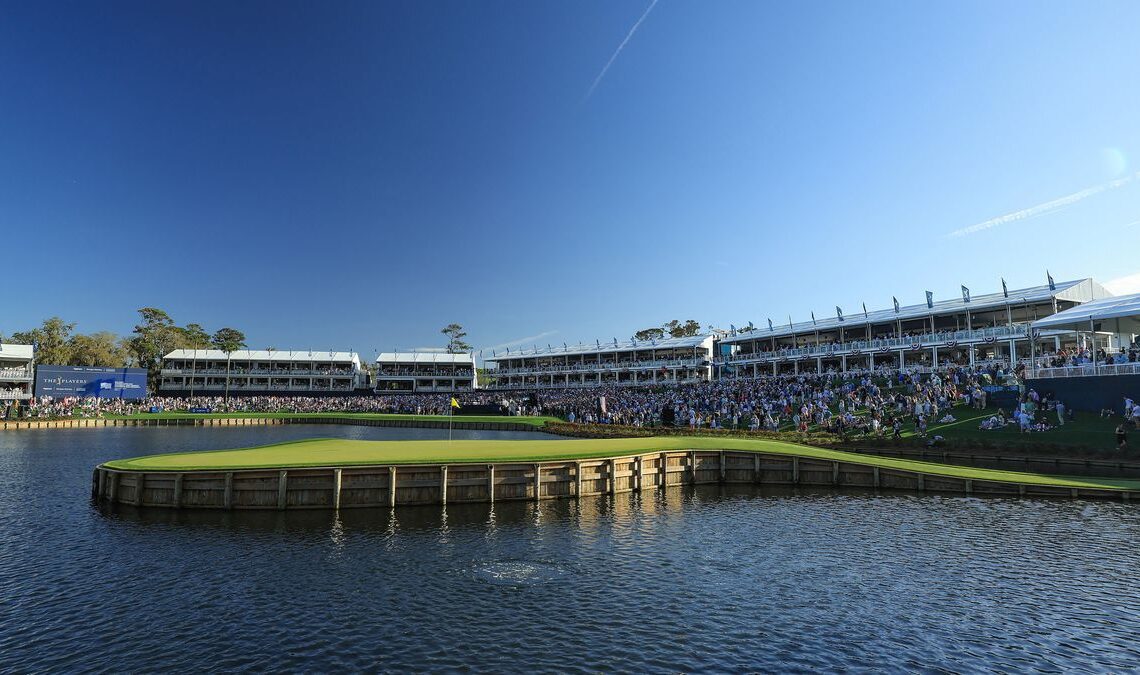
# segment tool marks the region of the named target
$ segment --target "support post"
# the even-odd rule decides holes
[[[141,506],[143,502],[143,492],[145,488],[145,473],[137,473],[135,481],[135,495],[134,504],[137,506]]]
[[[635,466],[634,485],[632,486],[636,491],[640,492],[642,488],[643,474],[643,457],[638,455],[635,459]]]
[[[492,464],[488,464],[488,499],[490,503],[494,503],[495,491],[495,466]]]
[[[719,454],[719,483],[724,484],[726,481],[726,456],[723,450]]]
[[[541,464],[534,464],[534,498],[536,502],[541,499]]]
[[[120,474],[117,472],[110,472],[110,482],[109,499],[112,503],[116,503],[118,498],[118,489],[120,481]]]
[[[106,481],[107,472],[102,469],[98,469],[97,498],[100,500],[105,499]]]
[[[277,507],[278,510],[285,510],[287,507],[287,481],[288,471],[279,471],[278,484]]]
[[[582,463],[579,461],[575,463],[575,497],[580,498],[582,494]]]
[[[832,463],[832,486],[839,486],[840,463],[836,461]]]
[[[917,491],[925,491],[925,476],[921,473],[917,473]]]
[[[231,510],[233,506],[233,472],[226,472],[225,476],[223,505],[226,510]]]
[[[440,481],[440,505],[446,505],[447,501],[447,483],[448,467],[444,464],[440,469],[441,474]]]
[[[389,466],[389,506],[394,508],[396,504],[397,488],[397,470],[395,466]]]
[[[697,476],[696,451],[689,451],[690,478],[691,484],[695,485],[697,482]]]
[[[799,457],[792,457],[792,480],[793,484],[798,485],[800,481],[799,461]]]
[[[333,489],[332,487],[333,506],[334,510],[339,510],[341,501],[342,481],[342,469],[336,467],[333,471]]]
[[[755,453],[753,456],[753,473],[754,471],[753,481],[756,485],[762,483],[761,459],[759,454]]]
[[[182,497],[183,473],[177,473],[174,478],[173,493],[173,504],[176,508],[181,506]]]
[[[616,473],[616,459],[609,459],[609,491],[611,495],[615,495],[617,491],[616,482],[617,478]]]
[[[873,467],[873,487],[878,488],[880,487],[880,472],[878,467]]]
[[[668,466],[669,457],[667,452],[662,452],[659,457],[659,476],[660,474],[659,487],[663,489],[667,488]]]

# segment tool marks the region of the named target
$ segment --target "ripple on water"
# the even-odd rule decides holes
[[[548,563],[534,562],[518,560],[503,560],[477,563],[472,571],[472,576],[479,581],[495,586],[519,587],[543,584],[558,580],[565,575],[565,571],[557,566]]]

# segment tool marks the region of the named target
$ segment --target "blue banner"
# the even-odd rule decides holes
[[[141,399],[146,397],[147,370],[137,368],[115,368],[39,365],[36,369],[35,395],[57,397],[83,397]]]

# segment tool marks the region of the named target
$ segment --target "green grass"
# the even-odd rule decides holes
[[[106,419],[128,419],[141,420],[148,419],[169,420],[180,419],[275,418],[292,418],[325,419],[338,418],[446,422],[450,417],[446,415],[426,415],[363,413],[340,413],[332,412],[310,413],[274,412],[187,413],[177,412],[164,412],[162,413],[141,413],[129,415],[109,415]],[[466,422],[471,423],[509,423],[537,427],[541,427],[549,421],[558,421],[553,417],[535,417],[480,415],[456,415],[450,418],[456,423]]]
[[[333,439],[311,439],[242,449],[157,455],[107,462],[107,468],[131,471],[180,471],[323,467],[374,465],[535,462],[602,458],[663,451],[696,449],[709,450],[740,450],[824,460],[835,460],[868,466],[921,472],[931,475],[1055,487],[1140,491],[1140,480],[1056,476],[975,468],[851,453],[769,440],[697,437],[652,437],[638,438],[538,441],[463,440],[459,441],[368,441]]]
[[[961,406],[950,411],[958,421],[944,425],[929,424],[928,436],[941,435],[948,440],[959,439],[984,442],[1003,447],[1030,449],[1043,444],[1076,447],[1093,450],[1116,450],[1115,429],[1120,420],[1119,416],[1107,420],[1093,413],[1076,413],[1074,421],[1067,421],[1064,427],[1056,427],[1056,413],[1039,414],[1038,419],[1055,426],[1051,430],[1040,432],[1021,433],[1016,424],[1011,424],[1004,428],[995,430],[979,430],[980,422],[999,412],[993,407],[981,411]],[[913,424],[908,424],[903,437],[913,436]]]

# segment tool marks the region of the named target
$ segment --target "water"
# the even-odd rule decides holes
[[[120,507],[102,512],[88,501],[91,468],[103,460],[154,452],[231,447],[313,436],[433,438],[439,430],[285,426],[261,428],[183,428],[21,431],[0,433],[0,671],[165,671],[299,670],[314,671],[802,671],[806,670],[947,671],[1126,671],[1140,665],[1140,592],[1137,582],[1140,506],[1113,502],[992,499],[844,492],[706,488],[561,501],[436,506],[332,512],[181,512]],[[538,438],[542,435],[456,432],[461,437]]]

